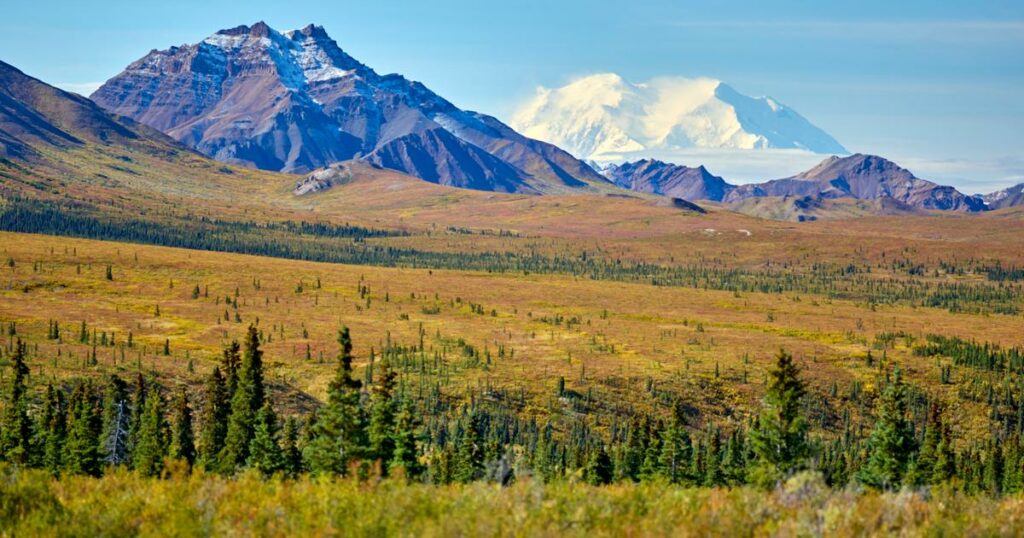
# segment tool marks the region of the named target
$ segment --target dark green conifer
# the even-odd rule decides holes
[[[681,407],[677,405],[673,410],[673,416],[667,427],[662,433],[660,460],[660,469],[663,477],[673,484],[685,483],[689,481],[689,472],[692,465],[692,458],[693,448],[689,435],[685,429],[685,421]]]
[[[360,405],[360,393],[361,381],[352,378],[352,344],[348,327],[343,327],[339,332],[338,340],[340,349],[338,366],[335,377],[328,386],[328,400],[325,406],[320,409],[311,428],[311,439],[304,449],[304,456],[310,471],[315,474],[346,474],[349,463],[362,457],[366,446],[363,414]]]
[[[790,354],[780,349],[775,367],[769,374],[768,386],[764,401],[764,409],[750,435],[751,447],[755,457],[751,471],[751,480],[764,487],[771,487],[805,466],[809,451],[806,436],[808,425],[801,412],[801,403],[806,393],[806,386],[799,377],[799,370]]]
[[[408,480],[415,480],[422,474],[423,468],[418,458],[419,454],[417,445],[419,422],[411,399],[404,398],[400,407],[396,419],[393,456],[388,466],[390,472],[395,473],[399,468]]]
[[[118,375],[112,375],[107,385],[104,403],[103,431],[101,440],[103,444],[103,458],[105,463],[112,466],[125,465],[129,464],[129,440],[131,413],[128,390],[128,385]]]
[[[382,469],[386,472],[388,463],[392,460],[395,447],[395,403],[393,395],[396,383],[396,375],[389,365],[389,361],[385,359],[380,364],[380,373],[378,381],[372,388],[370,416],[368,425],[369,457],[382,461]]]
[[[67,433],[67,405],[62,391],[54,389],[52,385],[48,385],[47,388],[43,411],[40,418],[39,429],[43,434],[41,441],[42,447],[42,467],[56,476],[63,468],[65,444]]]
[[[196,457],[192,414],[187,393],[184,387],[181,387],[175,400],[172,411],[172,422],[168,454],[171,458],[185,461],[190,467],[194,464]]]
[[[260,344],[258,332],[255,326],[250,326],[247,335],[241,367],[239,371],[237,388],[231,401],[231,407],[224,447],[219,457],[219,464],[224,472],[232,472],[244,466],[249,456],[249,447],[252,441],[254,422],[258,413],[264,402],[264,392],[262,362],[262,353],[259,348]]]
[[[915,449],[915,443],[912,426],[907,417],[907,389],[898,366],[894,371],[892,381],[886,388],[883,394],[874,429],[868,442],[869,456],[858,476],[863,483],[879,489],[896,489],[902,484]]]
[[[33,458],[33,440],[32,424],[28,414],[27,387],[27,378],[30,372],[25,362],[26,354],[26,345],[18,338],[15,343],[13,356],[11,358],[11,375],[10,384],[4,398],[4,406],[0,428],[0,456],[6,461],[26,466]]]
[[[285,470],[285,458],[279,443],[279,427],[277,417],[270,403],[266,401],[256,415],[253,430],[253,436],[249,447],[247,465],[266,476]]]
[[[583,472],[583,478],[586,483],[593,485],[602,485],[609,484],[613,477],[614,469],[613,464],[609,455],[605,448],[603,443],[598,442],[588,453],[587,458]]]
[[[462,483],[467,483],[477,480],[482,477],[484,463],[483,458],[484,454],[479,421],[477,415],[472,411],[465,416],[463,427],[463,435],[459,442],[453,472],[453,480]]]
[[[224,445],[230,409],[225,382],[218,367],[214,368],[205,385],[205,400],[200,419],[200,429],[197,458],[197,464],[208,471],[219,469],[218,463],[218,457]]]
[[[237,340],[234,340],[224,348],[223,353],[222,366],[226,392],[226,399],[228,402],[232,401],[238,382],[238,373],[241,363],[240,346]]]
[[[102,416],[95,388],[88,380],[77,384],[70,397],[68,419],[68,431],[62,461],[64,470],[69,473],[99,476],[101,469],[101,458],[99,438],[102,430]]]
[[[283,431],[281,437],[281,448],[283,459],[283,465],[282,469],[288,477],[294,477],[301,473],[303,469],[303,463],[301,450],[299,448],[299,424],[295,417],[290,416],[285,419]]]
[[[164,415],[164,406],[163,399],[158,392],[154,391],[145,398],[144,408],[139,429],[139,435],[133,456],[134,469],[143,476],[159,476],[163,469],[164,458],[167,454],[167,426]]]

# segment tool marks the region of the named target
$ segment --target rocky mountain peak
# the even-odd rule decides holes
[[[281,33],[262,22],[218,31],[197,44],[156,51],[132,64],[97,90],[91,97],[105,109],[154,127],[207,155],[226,162],[279,171],[305,173],[344,160],[359,159],[435,182],[460,187],[513,192],[550,192],[582,188],[602,190],[609,183],[589,167],[553,145],[526,138],[494,118],[460,109],[422,84],[395,74],[382,76],[345,53],[320,25]]]

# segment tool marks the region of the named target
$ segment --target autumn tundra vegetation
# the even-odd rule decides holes
[[[248,534],[817,534],[828,533],[1017,534],[1024,467],[1023,349],[1019,346],[1021,288],[1013,276],[1013,264],[980,260],[915,263],[881,252],[859,266],[798,268],[789,276],[750,267],[727,270],[612,265],[573,273],[564,260],[546,267],[531,253],[531,269],[458,270],[439,262],[346,265],[4,232],[3,389],[0,454],[3,459],[3,526],[6,533],[135,534],[242,532]],[[449,230],[443,256],[490,262],[455,248],[467,232]],[[675,279],[644,281],[640,271],[680,271]],[[87,512],[103,513],[83,525],[71,524]],[[588,253],[573,264],[608,263]],[[375,234],[384,241],[405,238],[403,234]]]

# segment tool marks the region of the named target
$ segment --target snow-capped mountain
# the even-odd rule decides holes
[[[646,151],[691,148],[778,149],[797,149],[818,153],[843,154],[848,153],[836,140],[792,109],[768,97],[753,98],[741,94],[723,82],[707,78],[656,78],[643,83],[632,83],[615,74],[598,74],[579,79],[561,88],[539,88],[535,97],[513,114],[510,124],[525,135],[555,144],[582,158],[604,161],[620,160],[624,156]]]
[[[554,192],[575,188],[606,187],[610,184],[587,165],[549,143],[528,139],[490,116],[460,109],[419,83],[395,74],[381,75],[344,52],[319,25],[281,33],[261,22],[217,32],[199,43],[153,51],[104,84],[91,97],[102,107],[160,130],[203,153],[222,161],[278,171],[307,172],[340,161],[356,158],[442,184],[476,189],[512,192]]]

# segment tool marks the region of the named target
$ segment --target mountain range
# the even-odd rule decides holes
[[[553,145],[528,138],[491,117],[459,109],[421,85],[397,75],[380,75],[345,55],[319,26],[281,34],[260,23],[220,32],[198,44],[151,52],[99,89],[92,100],[54,88],[0,61],[0,194],[75,197],[125,205],[124,187],[131,186],[133,195],[213,193],[230,182],[234,188],[261,181],[289,183],[291,196],[307,195],[373,172],[371,167],[391,169],[430,182],[479,190],[536,194],[585,193],[623,194],[621,189],[684,200],[717,202],[730,209],[778,218],[810,217],[839,208],[841,216],[933,210],[975,212],[1024,204],[1024,184],[987,195],[966,196],[953,188],[921,179],[889,160],[871,155],[831,156],[807,171],[790,177],[737,186],[701,167],[690,167],[649,159],[602,167],[602,174]],[[195,151],[233,165],[307,174],[306,179],[280,174],[268,176],[215,163]]]
[[[684,198],[691,200],[706,200],[735,205],[750,198],[809,198],[804,202],[809,206],[821,206],[810,201],[816,199],[849,199],[866,201],[885,200],[887,210],[902,208],[907,211],[922,210],[940,210],[976,212],[1020,203],[1021,191],[1012,189],[991,194],[988,201],[961,193],[954,188],[918,178],[892,161],[873,155],[855,154],[845,157],[831,156],[809,170],[791,177],[744,185],[733,185],[707,171],[703,166],[693,168],[652,160],[645,160],[604,167],[603,172],[618,186],[638,191]]]
[[[588,76],[556,89],[539,88],[535,97],[516,112],[509,123],[525,135],[556,144],[578,157],[600,161],[613,161],[634,154],[659,150],[687,148],[794,149],[826,154],[846,154],[847,150],[833,138],[792,109],[769,97],[752,98],[742,94],[719,80],[704,78],[691,79],[674,77],[657,78],[643,83],[632,83],[615,74],[608,73]]]
[[[491,116],[463,110],[416,82],[395,74],[382,75],[346,54],[320,25],[281,33],[262,22],[220,31],[198,43],[152,51],[101,86],[91,98],[107,110],[163,131],[182,143],[218,160],[267,170],[304,173],[344,160],[359,159],[443,185],[504,192],[537,193],[564,192],[571,189],[607,189],[608,182],[584,163],[551,144],[526,138]]]

